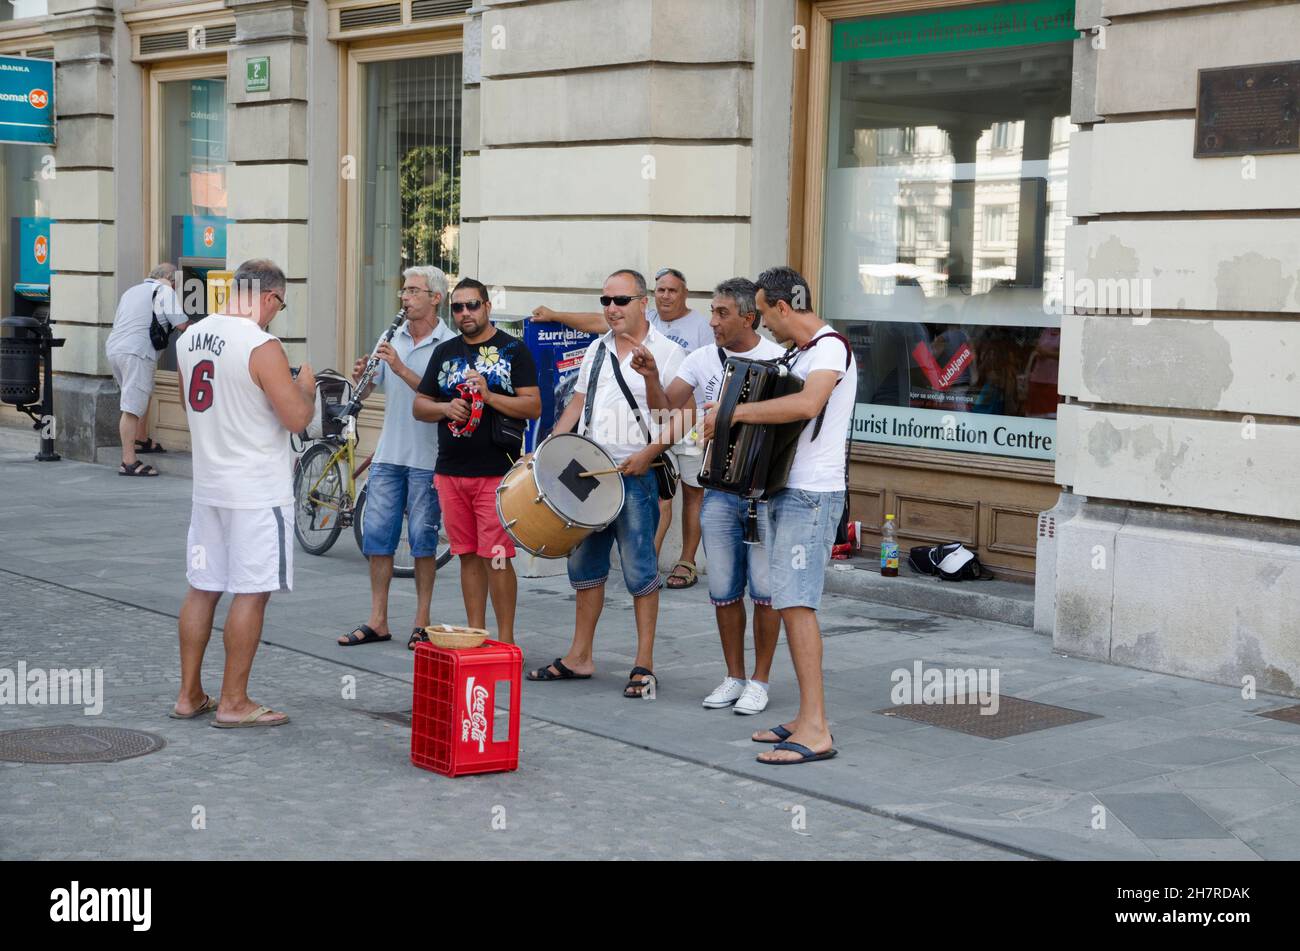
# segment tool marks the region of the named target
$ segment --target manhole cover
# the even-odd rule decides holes
[[[939,727],[986,738],[999,739],[1096,718],[1098,715],[1003,695],[998,698],[998,708],[996,714],[981,714],[981,705],[971,703],[904,704],[876,711],[880,714],[901,717]]]
[[[1289,723],[1300,725],[1300,705],[1299,705],[1258,713],[1259,716],[1273,719]]]
[[[46,764],[65,764],[115,762],[152,753],[164,747],[165,739],[149,732],[118,728],[64,725],[15,731],[0,732],[0,760],[12,762]]]

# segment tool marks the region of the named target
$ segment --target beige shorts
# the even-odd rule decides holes
[[[139,417],[145,416],[153,388],[156,362],[134,354],[120,353],[107,356],[113,376],[120,389],[120,411]]]
[[[672,450],[683,484],[695,488],[700,488],[699,476],[702,465],[703,453],[686,454],[679,447]]]

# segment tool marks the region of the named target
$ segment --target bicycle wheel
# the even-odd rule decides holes
[[[341,513],[345,511],[348,505],[346,473],[341,460],[333,458],[333,449],[327,444],[319,443],[309,448],[303,455],[294,477],[295,521],[295,536],[301,548],[311,555],[323,555],[330,549],[340,535],[342,527]]]
[[[393,572],[396,577],[409,578],[414,576],[414,560],[410,551],[407,527],[404,514],[403,528],[394,557],[394,565]],[[359,495],[353,524],[356,543],[359,550],[363,550],[363,539],[362,522],[368,487],[362,489]],[[436,565],[440,568],[444,566],[450,561],[452,556],[449,543],[443,530],[439,537]]]

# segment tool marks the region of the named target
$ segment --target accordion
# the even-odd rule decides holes
[[[749,360],[732,356],[725,361],[714,423],[714,435],[705,450],[699,477],[700,485],[755,500],[761,499],[783,488],[793,463],[796,446],[806,421],[802,420],[779,424],[733,424],[732,417],[737,404],[763,401],[801,392],[804,383],[790,371],[786,358],[774,361]]]

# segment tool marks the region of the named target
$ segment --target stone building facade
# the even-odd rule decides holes
[[[852,511],[870,537],[895,512],[904,545],[961,540],[1002,576],[1035,583],[1037,625],[1063,652],[1300,695],[1300,504],[1293,486],[1300,455],[1300,152],[1196,157],[1198,71],[1293,58],[1300,3],[1158,0],[1040,0],[1003,4],[939,0],[208,0],[172,3],[48,0],[45,14],[0,23],[0,54],[51,55],[57,64],[57,178],[35,180],[0,208],[51,219],[51,311],[68,345],[57,356],[62,451],[84,459],[116,441],[116,394],[102,352],[118,296],[159,259],[179,261],[201,280],[256,254],[279,260],[290,278],[288,309],[275,326],[294,360],[345,367],[391,318],[400,268],[422,257],[491,286],[498,316],[519,321],[536,306],[593,311],[603,276],[616,266],[683,269],[697,305],[721,279],[789,262],[809,276],[817,309],[852,339],[862,371],[851,470]],[[159,373],[155,430],[182,449],[187,435],[173,375]],[[372,440],[381,403],[361,420]]]

